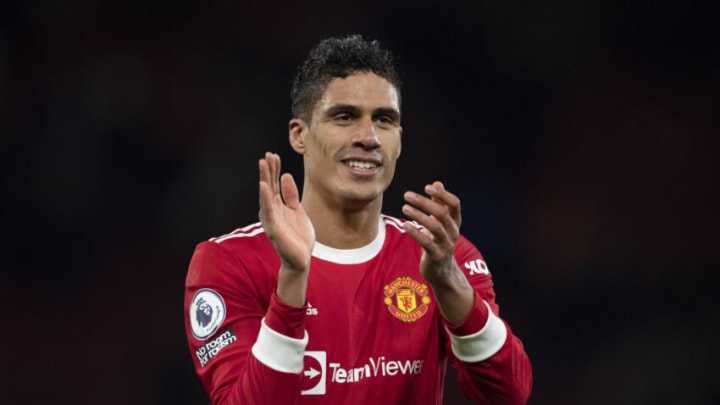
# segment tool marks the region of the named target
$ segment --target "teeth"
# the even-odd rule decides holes
[[[365,170],[374,168],[378,165],[374,164],[376,163],[352,160],[350,160],[352,161],[347,161],[346,164],[352,167],[361,169],[365,169]]]

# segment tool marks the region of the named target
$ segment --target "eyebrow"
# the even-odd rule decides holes
[[[400,112],[394,108],[390,107],[379,107],[373,111],[373,116],[382,115],[386,115],[399,122],[400,120]]]
[[[332,116],[338,113],[344,112],[345,113],[349,113],[357,116],[361,114],[361,109],[355,105],[347,104],[336,104],[326,110],[325,113],[326,116]],[[372,116],[387,115],[399,121],[400,119],[400,113],[397,109],[390,107],[378,107],[372,111]]]
[[[344,112],[345,113],[351,113],[354,115],[360,115],[360,108],[354,105],[346,104],[336,104],[327,109],[324,114],[327,116],[332,116],[338,113]]]

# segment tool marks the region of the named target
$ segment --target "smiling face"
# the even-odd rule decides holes
[[[344,78],[336,78],[331,81],[313,110],[311,124],[297,118],[290,121],[290,143],[297,152],[303,154],[305,175],[303,202],[319,198],[326,205],[349,208],[366,206],[368,202],[376,201],[381,204],[382,194],[388,187],[394,175],[396,162],[400,154],[401,145],[400,140],[401,134],[399,96],[395,87],[383,78],[373,73],[357,73]]]

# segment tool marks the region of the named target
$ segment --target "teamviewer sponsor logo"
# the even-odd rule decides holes
[[[326,391],[326,352],[322,351],[306,351],[304,359],[304,368],[303,373],[305,377],[302,382],[302,395],[324,395]]]
[[[225,347],[237,340],[234,328],[228,328],[228,329],[219,334],[217,337],[199,346],[196,351],[196,355],[200,363],[201,367],[203,367]]]
[[[307,351],[305,355],[305,363],[302,395],[324,395],[326,391],[326,385],[329,378],[329,383],[338,384],[355,383],[367,378],[384,378],[402,375],[418,375],[422,373],[423,360],[388,360],[383,356],[368,359],[366,363],[358,367],[344,367],[340,362],[327,362],[326,351]]]

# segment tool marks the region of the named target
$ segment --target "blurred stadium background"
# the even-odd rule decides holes
[[[494,275],[501,311],[524,342],[533,363],[535,385],[531,404],[720,404],[717,301],[720,242],[718,139],[720,132],[720,13],[717,4],[687,1],[417,2],[413,1],[345,3],[233,1],[28,1],[6,4],[0,13],[0,186],[0,292],[7,309],[3,314],[0,401],[5,404],[208,404],[193,370],[184,335],[182,305],[185,270],[197,242],[257,220],[257,160],[266,149],[282,153],[286,169],[299,175],[301,163],[286,144],[290,84],[294,69],[310,47],[323,37],[359,33],[378,39],[397,54],[403,78],[403,154],[396,179],[386,197],[386,212],[400,217],[401,193],[438,178],[463,199],[463,232],[481,249]],[[466,404],[451,380],[446,391],[446,404]]]

